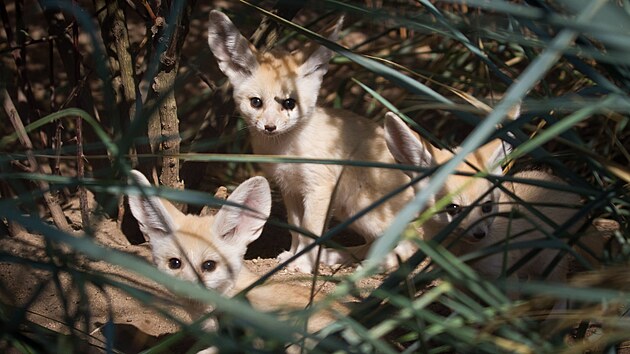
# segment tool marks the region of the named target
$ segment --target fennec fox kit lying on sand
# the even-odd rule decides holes
[[[205,287],[212,289],[226,296],[233,296],[255,282],[259,277],[248,270],[243,260],[248,244],[258,238],[270,213],[271,197],[268,182],[264,177],[253,177],[240,184],[226,201],[245,206],[251,210],[225,205],[214,215],[201,216],[182,213],[169,202],[154,196],[129,195],[130,208],[142,231],[150,240],[153,260],[158,269],[177,277],[194,282],[201,281]],[[252,306],[261,311],[287,311],[305,308],[309,304],[310,287],[292,284],[278,283],[265,283],[254,288],[246,295]],[[322,328],[335,319],[333,312],[321,310],[309,318],[308,331],[313,332]],[[196,318],[211,310],[205,305],[190,301],[185,308],[192,318]],[[149,182],[142,173],[133,170],[128,184],[136,184],[142,186],[150,186]],[[209,321],[205,325],[211,329],[213,322]],[[340,306],[334,310],[344,312],[344,308]]]
[[[243,37],[225,14],[214,10],[209,14],[208,43],[221,69],[234,87],[234,99],[249,128],[254,154],[282,155],[321,159],[345,159],[395,163],[386,147],[382,127],[367,119],[343,110],[329,109],[316,106],[317,96],[332,53],[328,48],[321,46],[309,53],[302,51],[291,53],[279,50],[259,52]],[[263,164],[264,171],[280,188],[286,206],[289,223],[300,227],[318,235],[324,231],[327,209],[331,209],[335,218],[342,220],[349,218],[389,192],[410,181],[405,174],[398,170],[348,167],[333,164]],[[370,244],[389,225],[395,214],[412,196],[412,189],[408,189],[354,222],[351,226]],[[293,231],[291,249],[279,256],[280,261],[286,260],[314,241]],[[316,252],[310,252],[290,264],[291,269],[311,273],[316,262]],[[329,264],[339,263],[344,255],[329,249],[322,261]],[[402,246],[395,251],[401,256],[407,258],[409,251]],[[336,39],[340,24],[339,22],[331,38]],[[386,266],[393,266],[396,259],[393,255]],[[333,198],[333,191],[338,183],[337,189]]]
[[[505,182],[501,185],[513,194],[516,198],[496,187],[487,179],[458,175],[451,175],[440,192],[430,201],[429,205],[452,193],[452,201],[440,212],[436,212],[423,226],[425,239],[430,239],[461,214],[463,219],[453,237],[462,237],[452,250],[457,256],[492,245],[508,246],[529,241],[556,238],[567,240],[582,224],[584,220],[573,220],[580,204],[580,196],[573,193],[546,188],[525,183]],[[399,117],[390,112],[386,117],[385,129],[388,147],[396,159],[401,163],[429,168],[442,164],[453,157],[453,153],[438,149],[412,131]],[[487,170],[494,175],[503,175],[499,163],[511,149],[498,139],[483,146],[466,159],[471,165],[461,164],[456,171],[468,173]],[[471,264],[478,272],[489,277],[496,278],[532,251],[533,247],[510,248],[505,259],[502,252],[485,257]],[[520,278],[542,278],[559,250],[555,249],[542,249],[514,274]],[[515,178],[564,186],[564,181],[548,173],[540,171],[525,171],[514,174]],[[547,278],[554,281],[565,281],[567,273],[567,256],[563,257]],[[429,182],[426,178],[413,186],[418,191]],[[572,225],[564,231],[553,234],[568,221]],[[523,202],[535,207],[536,213],[522,206]]]

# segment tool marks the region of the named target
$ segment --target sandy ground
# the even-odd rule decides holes
[[[22,313],[18,311],[4,311],[9,316],[13,316],[12,322],[16,324],[28,321],[60,333],[69,333],[78,327],[84,332],[83,337],[89,339],[93,345],[80,352],[100,353],[104,347],[104,325],[110,321],[115,335],[115,348],[125,353],[136,353],[153,346],[166,336],[179,330],[178,322],[189,323],[190,317],[176,305],[178,300],[159,285],[137,276],[129,271],[102,261],[94,261],[61,249],[65,257],[56,257],[57,263],[67,261],[80,270],[96,276],[100,273],[108,274],[108,278],[143,289],[150,298],[150,307],[117,287],[111,286],[97,277],[91,277],[87,286],[76,286],[81,277],[72,277],[65,273],[56,275],[47,264],[47,245],[40,235],[24,232],[13,237],[0,237],[0,251],[20,258],[13,259],[0,259],[0,294],[3,302],[19,308],[28,307],[29,311]],[[274,256],[288,245],[288,235],[285,230],[268,224],[259,240],[251,245],[244,264],[251,271],[262,276],[278,265]],[[116,221],[94,215],[95,240],[106,247],[134,255],[150,264],[150,247],[148,243],[132,245],[121,231]],[[302,274],[296,274],[283,269],[271,279],[281,282],[294,284],[309,289],[311,278]],[[344,276],[354,271],[355,267],[338,267],[320,266],[320,274],[327,276]],[[73,225],[81,225],[76,199],[64,211]],[[358,287],[369,292],[382,282],[384,276],[380,275],[362,281]],[[169,348],[168,353],[184,353],[190,348],[191,340],[185,340]],[[327,283],[320,288],[325,293],[334,289],[334,283]],[[8,350],[0,340],[0,352],[20,353],[14,349]],[[272,211],[272,218],[282,218],[277,213],[284,213],[281,209]],[[620,352],[628,353],[629,344],[625,343],[620,348]],[[77,237],[85,237],[78,230]],[[86,289],[83,293],[76,289]]]
[[[86,293],[80,293],[68,274],[59,274],[57,283],[52,272],[44,266],[47,259],[46,244],[41,236],[25,232],[13,237],[3,237],[0,241],[0,249],[8,253],[35,262],[30,264],[22,264],[4,261],[0,263],[0,294],[5,302],[21,308],[30,302],[29,312],[25,314],[27,320],[55,331],[69,333],[72,327],[81,329],[90,334],[92,343],[103,346],[103,325],[111,318],[114,324],[116,347],[126,353],[136,353],[151,346],[165,336],[178,330],[177,320],[189,322],[189,316],[172,302],[176,300],[159,285],[141,278],[126,270],[102,261],[94,261],[67,252],[68,257],[82,270],[103,272],[118,281],[139,286],[152,296],[151,306],[145,305],[127,293],[108,285],[98,286],[90,284],[84,287]],[[148,243],[131,245],[114,220],[101,218],[94,225],[96,230],[94,235],[97,242],[110,248],[135,255],[150,263],[150,247]],[[261,258],[258,254],[268,255],[278,250],[278,240],[274,238],[274,227],[268,227],[259,242],[251,245],[247,256],[246,265],[252,272],[262,275],[278,265],[276,258]],[[273,278],[277,280],[298,279],[306,288],[310,283],[310,278],[282,270]],[[352,266],[343,268],[322,266],[320,270],[323,275],[343,275],[353,272]],[[75,204],[65,211],[68,217],[74,225],[80,224],[80,215]],[[360,286],[371,290],[380,283],[382,277],[378,276],[364,281]],[[184,352],[188,346],[184,343],[180,347],[172,348],[173,353]],[[329,283],[322,287],[326,293],[335,287]],[[166,319],[161,310],[171,314],[175,319]],[[89,319],[82,315],[89,307]],[[88,351],[99,352],[96,347]],[[16,317],[15,324],[22,320]]]

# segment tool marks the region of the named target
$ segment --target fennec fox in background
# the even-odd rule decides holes
[[[394,163],[393,159],[387,150],[382,127],[369,120],[346,111],[318,107],[316,103],[319,90],[333,52],[321,45],[309,53],[302,51],[291,53],[279,50],[259,52],[243,37],[225,14],[213,10],[210,14],[208,41],[220,68],[232,84],[234,99],[249,128],[254,154],[283,155],[322,159],[346,159]],[[349,218],[387,193],[409,181],[405,174],[397,170],[349,167],[335,165],[287,164],[262,164],[263,170],[280,188],[286,206],[289,223],[300,227],[318,235],[322,233],[326,222],[327,209],[331,209],[335,218],[342,220]],[[352,228],[363,236],[368,245],[389,225],[395,214],[412,196],[411,188],[405,191],[353,223]],[[278,257],[281,262],[286,260],[314,241],[293,231],[291,249]],[[316,259],[316,252],[310,252],[289,265],[292,269],[307,273],[312,272]],[[331,265],[338,262],[344,257],[330,249],[322,261]],[[409,256],[410,250],[401,245],[396,251],[403,257]],[[331,38],[335,39],[341,23],[338,23]],[[388,266],[394,266],[395,256],[389,260]],[[339,185],[333,198],[335,184]]]
[[[452,193],[452,200],[441,212],[437,212],[422,226],[425,238],[430,239],[462,213],[469,212],[463,219],[453,236],[462,238],[452,251],[457,255],[495,245],[499,245],[549,239],[557,227],[570,220],[577,213],[581,197],[572,193],[545,188],[524,183],[503,182],[502,186],[515,195],[516,200],[484,178],[474,178],[469,176],[451,175],[440,192],[435,195],[428,205]],[[429,168],[442,164],[453,157],[453,153],[438,149],[412,131],[400,118],[391,112],[386,115],[385,129],[388,147],[396,159],[401,163]],[[503,175],[499,164],[511,148],[499,140],[493,140],[466,158],[470,165],[464,163],[457,168],[458,172],[475,173],[481,170],[487,170],[494,175]],[[471,266],[483,275],[496,278],[531,251],[532,247],[513,249],[507,252],[506,262],[503,253],[494,254],[474,262]],[[552,249],[544,249],[518,270],[516,275],[520,278],[541,278],[559,251]],[[558,178],[543,171],[524,171],[513,175],[517,178],[560,185],[565,184]],[[567,273],[567,257],[564,256],[547,278],[554,281],[565,281]],[[582,225],[583,220],[575,220],[567,232],[553,237],[560,237],[572,234]],[[545,221],[525,207],[519,200],[531,205],[552,223]],[[413,187],[418,191],[429,182],[427,177]],[[508,217],[510,213],[514,214],[513,218]]]
[[[233,296],[255,282],[259,277],[248,270],[243,260],[248,244],[258,238],[270,213],[271,201],[270,189],[267,180],[263,177],[254,177],[247,180],[237,187],[227,200],[246,207],[251,210],[225,205],[214,215],[201,216],[182,213],[169,202],[154,196],[129,195],[130,210],[137,220],[141,230],[150,241],[153,261],[157,268],[171,275],[193,282],[200,281],[207,287],[227,296]],[[262,311],[285,311],[303,309],[309,304],[310,287],[280,283],[270,283],[257,286],[246,295],[253,307]],[[335,319],[332,312],[319,311],[309,319],[308,330],[312,332],[319,330]],[[211,310],[206,305],[191,301],[186,304],[186,310],[194,319]],[[142,173],[133,170],[128,184],[136,184],[142,186],[150,186],[149,182]],[[206,329],[212,330],[214,323],[210,321],[205,323]],[[338,311],[345,311],[340,306]]]

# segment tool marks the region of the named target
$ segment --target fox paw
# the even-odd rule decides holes
[[[294,256],[294,253],[290,251],[284,251],[281,253],[276,257],[279,262],[279,263],[283,263],[287,261],[292,257]]]
[[[393,252],[391,252],[385,256],[384,261],[381,265],[379,270],[382,272],[392,271],[396,269],[400,264],[400,260],[399,255]]]
[[[313,266],[305,257],[301,257],[292,261],[292,262],[286,265],[286,267],[289,271],[296,272],[311,274],[313,271]],[[279,263],[283,263],[287,261],[295,255],[289,251],[285,251],[277,256]]]
[[[320,262],[323,264],[332,266],[335,265],[350,263],[351,261],[351,256],[348,254],[338,250],[332,249],[323,250],[321,255]]]
[[[311,263],[307,261],[300,261],[300,259],[298,259],[294,261],[287,265],[287,269],[293,272],[296,272],[308,274],[312,274],[313,272],[313,267]]]
[[[399,267],[400,263],[400,259],[398,255],[393,252],[388,253],[376,267],[376,272],[382,274],[391,272],[395,270]],[[364,269],[365,265],[362,263],[357,267],[357,271],[361,271]]]

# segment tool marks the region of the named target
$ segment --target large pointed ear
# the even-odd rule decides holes
[[[132,213],[138,222],[142,232],[150,239],[152,235],[161,234],[172,234],[176,228],[176,224],[162,201],[158,197],[152,196],[145,196],[141,194],[128,196],[129,204]],[[136,170],[132,170],[128,179],[128,184],[143,187],[151,187],[150,183],[142,173]]]
[[[333,51],[322,45],[319,45],[315,51],[308,57],[300,67],[300,75],[303,77],[313,76],[320,79],[327,73],[329,62],[333,55]],[[331,34],[327,37],[331,41],[337,41],[344,19],[343,15],[336,23]]]
[[[432,167],[435,163],[434,158],[431,153],[417,135],[406,125],[402,119],[392,112],[386,113],[385,128],[385,137],[388,148],[397,162],[404,164],[427,168]],[[409,171],[408,175],[413,175]]]
[[[505,159],[512,151],[512,145],[508,143],[498,139],[494,142],[489,143],[495,146],[494,150],[488,155],[489,157],[486,162],[486,168],[491,174],[496,175],[502,175],[503,173],[502,165],[506,163]]]
[[[519,103],[515,105],[508,111],[507,116],[508,118],[512,120],[516,120],[520,117],[522,104],[520,101]]]
[[[506,163],[505,158],[513,151],[513,146],[507,142],[497,139],[480,148],[482,155],[489,157],[485,162],[485,167],[492,175],[502,175],[503,173],[502,165]],[[508,118],[512,120],[515,120],[519,118],[521,114],[521,108],[522,104],[520,101],[510,109],[507,114]],[[506,133],[511,137],[514,138],[513,132]]]
[[[213,235],[222,238],[227,242],[239,245],[244,247],[259,237],[266,222],[269,216],[271,207],[271,194],[269,184],[265,178],[258,176],[247,180],[237,187],[227,200],[230,202],[243,206],[244,208],[226,205],[223,206],[216,215],[214,223],[212,227]]]
[[[258,66],[254,48],[246,38],[242,36],[238,30],[226,15],[219,11],[215,10],[210,12],[208,30],[208,44],[216,59],[221,70],[229,79],[232,84],[242,79],[251,75]]]

